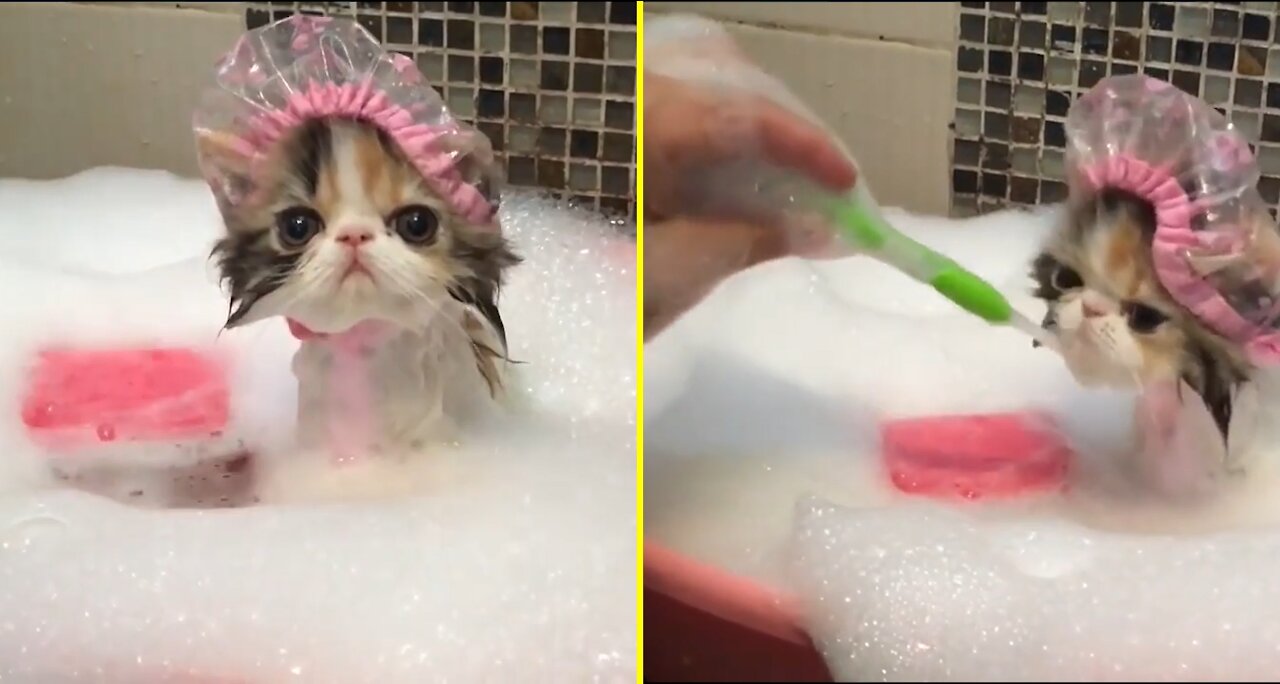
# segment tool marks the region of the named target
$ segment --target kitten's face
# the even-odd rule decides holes
[[[489,312],[504,270],[518,261],[503,238],[490,228],[470,225],[454,214],[424,185],[420,174],[385,134],[370,125],[334,119],[309,122],[281,143],[267,162],[265,176],[257,181],[255,201],[223,206],[228,231],[215,250],[233,298],[228,327],[278,315],[290,317],[318,332],[338,332],[370,317],[419,325],[459,301],[478,307],[501,334],[501,320]],[[201,139],[202,153],[216,155],[234,154],[214,141]]]
[[[1035,262],[1032,270],[1037,283],[1036,294],[1049,304],[1044,326],[1058,334],[1068,367],[1082,384],[1123,387],[1178,378],[1186,371],[1201,331],[1159,284],[1149,255],[1155,221],[1151,206],[1123,195],[1108,194],[1094,201],[1071,206],[1067,219]]]

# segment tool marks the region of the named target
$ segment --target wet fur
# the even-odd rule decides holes
[[[212,251],[230,298],[228,329],[273,316],[287,316],[319,332],[339,332],[368,317],[391,322],[404,331],[368,360],[381,401],[402,405],[382,411],[403,414],[383,425],[389,441],[421,442],[439,421],[414,418],[411,392],[422,392],[420,414],[449,413],[453,395],[467,394],[455,385],[483,382],[492,400],[503,390],[508,340],[497,300],[507,270],[521,262],[507,241],[493,227],[472,225],[447,210],[390,138],[374,126],[352,121],[328,119],[310,121],[284,140],[262,166],[253,169],[212,134],[199,140],[202,161],[236,175],[227,185],[248,188],[251,200],[233,202],[216,190],[227,230]],[[304,342],[294,362],[300,390],[300,430],[306,431],[308,405],[323,406],[318,395],[328,392],[325,372],[333,361],[320,344]],[[372,275],[344,277],[335,271],[343,246],[334,241],[337,233],[355,221],[375,234],[362,254]],[[286,244],[277,228],[277,215],[294,207],[309,207],[323,218],[323,229],[302,247]],[[428,207],[439,221],[434,238],[424,244],[413,244],[397,235],[391,219],[399,209],[416,205]],[[481,161],[464,158],[462,173],[485,190],[491,190],[492,169],[480,168]],[[469,374],[456,366],[470,364]]]
[[[1109,191],[1087,199],[1073,199],[1067,208],[1067,217],[1032,264],[1031,274],[1035,284],[1034,294],[1049,305],[1042,325],[1062,335],[1080,334],[1062,328],[1062,318],[1080,319],[1082,297],[1089,297],[1090,305],[1107,309],[1106,318],[1099,318],[1094,334],[1109,342],[1111,350],[1130,350],[1123,353],[1104,351],[1116,365],[1107,378],[1086,377],[1072,368],[1082,382],[1121,385],[1125,374],[1145,382],[1181,379],[1202,397],[1225,441],[1230,423],[1236,390],[1247,380],[1253,370],[1237,346],[1204,327],[1172,299],[1156,278],[1150,254],[1156,224],[1153,206],[1144,200],[1120,191]],[[1121,313],[1123,303],[1141,303],[1166,315],[1168,319],[1149,332],[1136,332]],[[1063,264],[1076,272],[1085,287],[1061,289],[1054,279]],[[1109,343],[1104,341],[1095,346],[1100,349]]]

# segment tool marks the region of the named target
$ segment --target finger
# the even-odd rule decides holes
[[[764,97],[736,98],[712,102],[699,95],[691,94],[681,107],[657,107],[653,119],[646,121],[646,160],[652,158],[660,169],[680,170],[761,156],[774,164],[802,173],[815,182],[834,191],[846,191],[854,185],[857,175],[853,163],[843,155],[826,132]]]
[[[830,135],[789,111],[776,106],[770,101],[764,101],[760,105],[756,129],[765,155],[776,164],[804,173],[812,180],[834,191],[845,191],[853,187],[856,180],[856,170],[852,162],[839,151]]]
[[[659,223],[645,222],[645,263],[644,276],[646,336],[654,334],[695,306],[721,282],[732,275],[749,267],[787,254],[788,244],[781,231],[745,222],[733,221],[712,221],[679,218]]]

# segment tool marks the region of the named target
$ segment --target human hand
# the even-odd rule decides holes
[[[709,213],[707,198],[695,196],[706,188],[701,179],[714,169],[739,163],[766,163],[787,171],[797,172],[813,183],[836,193],[852,188],[857,174],[853,163],[838,150],[827,133],[763,95],[718,92],[659,74],[645,73],[645,215],[660,218],[682,215]],[[719,212],[750,214],[720,202]],[[742,205],[750,205],[752,198],[742,197]],[[750,216],[758,221],[766,216]]]
[[[856,167],[820,126],[758,90],[733,86],[721,87],[672,75],[714,64],[716,74],[737,73],[764,77],[714,24],[693,22],[697,39],[663,43],[660,57],[649,58],[660,68],[645,72],[645,338],[656,334],[701,300],[724,278],[761,262],[793,254],[812,255],[823,252],[832,240],[831,231],[820,221],[809,220],[760,190],[760,184],[751,182],[753,171],[768,167],[785,176],[795,176],[831,193],[849,191],[856,181]],[[724,170],[749,169],[742,182],[732,183],[733,176]],[[689,25],[673,32],[687,38]]]

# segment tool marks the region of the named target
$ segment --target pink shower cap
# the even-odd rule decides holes
[[[1159,280],[1171,296],[1209,328],[1243,347],[1256,364],[1280,362],[1280,236],[1256,187],[1260,174],[1247,142],[1223,116],[1202,101],[1170,85],[1139,74],[1106,78],[1075,102],[1067,118],[1069,184],[1076,198],[1108,189],[1126,190],[1153,203],[1157,226],[1151,253]]]
[[[217,136],[240,157],[250,161],[249,178],[215,154],[199,153],[202,172],[220,200],[234,204],[244,201],[255,189],[253,179],[273,146],[298,126],[316,118],[336,117],[359,120],[379,127],[401,148],[432,190],[450,205],[454,212],[479,225],[494,223],[495,207],[487,195],[486,185],[496,179],[465,177],[460,161],[468,155],[479,157],[484,174],[492,171],[493,149],[485,136],[455,119],[409,58],[384,50],[368,31],[350,19],[296,15],[247,32],[217,64],[215,85],[204,93],[192,123],[198,134]]]

